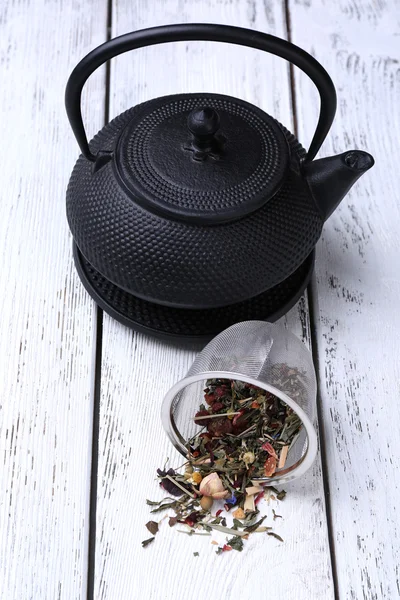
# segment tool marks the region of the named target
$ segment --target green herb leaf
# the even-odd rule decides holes
[[[254,531],[260,526],[261,526],[263,522],[266,518],[266,516],[265,516],[260,519],[260,520],[253,524],[249,526],[245,527],[244,531],[248,533],[252,533]]]
[[[176,502],[165,503],[150,511],[151,513],[155,513],[160,512],[167,509],[171,508],[175,508],[179,506],[179,503],[175,501]]]
[[[209,527],[216,530],[223,532],[221,533],[231,534],[235,534],[239,536],[245,536],[248,535],[244,532],[240,532],[233,529],[232,528],[224,527],[221,525],[213,525],[209,522]],[[203,527],[204,527],[204,525],[200,523]]]
[[[279,540],[279,541],[284,542],[284,541],[281,536],[280,536],[277,534],[273,532],[267,531],[267,535],[272,536]]]
[[[151,537],[151,538],[145,540],[140,543],[142,543],[142,547],[145,547],[154,541],[155,537]]]
[[[233,520],[233,528],[243,528],[246,526],[242,522],[235,518]]]
[[[243,541],[241,537],[239,536],[235,536],[233,537],[227,541],[227,545],[231,546],[234,550],[236,550],[240,552],[243,550]]]
[[[247,513],[246,517],[243,521],[243,525],[246,526],[250,526],[254,524],[257,516],[259,513],[258,508],[256,511],[252,511],[248,513]]]

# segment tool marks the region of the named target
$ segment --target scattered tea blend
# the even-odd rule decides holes
[[[259,478],[272,477],[283,470],[289,453],[299,434],[302,424],[296,413],[276,396],[254,385],[235,380],[214,379],[208,380],[204,392],[204,401],[193,416],[194,422],[200,429],[187,443],[187,462],[182,466],[183,474],[171,468],[167,470],[158,469],[157,473],[161,487],[170,495],[161,502],[146,501],[152,508],[151,513],[157,513],[171,508],[175,513],[169,519],[169,526],[184,525],[179,531],[191,535],[210,535],[214,529],[231,536],[227,543],[217,548],[217,554],[232,550],[243,551],[243,541],[253,533],[266,533],[284,541],[263,524],[266,517],[260,517],[258,506],[262,498],[273,490],[277,499],[282,500],[286,494],[268,486]],[[274,384],[279,379],[280,387],[295,400],[305,391],[299,370],[278,364],[274,369]],[[213,514],[214,501],[222,501],[222,507]],[[226,518],[228,511],[233,516],[233,524],[228,527]],[[274,520],[280,517],[274,512]]]

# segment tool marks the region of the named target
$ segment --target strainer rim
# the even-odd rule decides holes
[[[254,385],[277,396],[293,409],[301,420],[305,428],[307,436],[307,448],[304,455],[290,473],[274,477],[256,478],[260,481],[269,483],[282,484],[302,476],[313,464],[317,455],[318,447],[317,435],[314,427],[310,419],[302,407],[293,400],[286,394],[272,385],[252,377],[239,373],[231,371],[204,371],[190,376],[185,377],[174,384],[165,395],[161,407],[161,418],[164,429],[168,437],[174,446],[182,455],[186,457],[187,451],[180,441],[178,436],[176,427],[174,426],[171,412],[172,402],[176,395],[187,386],[198,381],[218,378],[238,380]]]

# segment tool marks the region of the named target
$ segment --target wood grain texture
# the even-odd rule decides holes
[[[376,166],[361,179],[327,223],[318,251],[317,268],[317,284],[313,291],[316,308],[316,335],[320,365],[320,389],[325,431],[335,550],[340,598],[373,600],[400,598],[399,570],[400,558],[399,503],[400,473],[399,344],[400,320],[399,306],[400,280],[398,263],[400,220],[398,176],[400,125],[399,111],[400,97],[400,3],[395,1],[380,2],[307,0],[307,2],[289,1],[293,41],[311,52],[323,63],[335,82],[338,94],[338,112],[332,131],[324,145],[322,154],[335,154],[355,147],[368,150],[375,156]],[[295,78],[300,139],[310,139],[318,104],[303,76]]]
[[[70,71],[84,53],[105,39],[106,31],[106,2],[66,3],[38,0],[0,3],[0,60],[1,78],[0,101],[2,150],[1,169],[0,269],[2,278],[0,360],[0,597],[5,600],[80,599],[85,595],[87,563],[87,536],[92,410],[92,352],[95,333],[94,307],[79,282],[72,263],[71,244],[65,217],[65,189],[78,149],[68,125],[63,105],[64,87]],[[104,73],[100,73],[89,86],[91,104],[86,116],[90,128],[97,129],[104,119]]]
[[[97,508],[96,597],[103,600],[140,598],[173,600],[193,595],[198,599],[241,597],[245,600],[259,596],[265,581],[273,579],[273,592],[263,589],[274,598],[280,597],[333,599],[333,592],[320,463],[301,481],[288,486],[288,497],[279,509],[284,518],[276,528],[286,541],[282,545],[276,540],[252,539],[242,554],[232,553],[227,557],[217,557],[208,537],[189,538],[169,528],[164,520],[154,545],[142,550],[140,542],[150,536],[144,525],[151,517],[145,499],[163,497],[155,479],[155,471],[169,455],[171,465],[181,464],[182,458],[174,452],[163,431],[160,419],[161,400],[168,388],[185,374],[199,348],[180,349],[131,332],[104,315],[98,503]],[[278,59],[233,46],[199,43],[181,43],[141,50],[116,59],[111,65],[111,117],[144,100],[170,93],[205,90],[230,94],[253,102],[291,126],[288,65]],[[188,21],[218,22],[246,26],[285,36],[284,8],[282,3],[229,1],[158,0],[152,1],[113,1],[112,36],[147,26]],[[308,318],[304,298],[283,322],[308,342]],[[267,510],[271,520],[272,504]],[[198,558],[192,555],[196,550],[201,554]]]

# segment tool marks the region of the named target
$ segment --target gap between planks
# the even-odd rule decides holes
[[[339,592],[335,548],[331,499],[329,484],[328,469],[326,436],[321,404],[323,400],[319,388],[317,384],[317,414],[319,441],[322,471],[322,479],[325,503],[325,509],[327,524],[328,539],[330,554],[334,596],[335,600],[339,600]],[[314,300],[315,297],[313,292],[317,293],[317,284],[314,272],[307,287],[307,291],[310,332],[310,349],[312,354],[317,380],[319,384],[321,374],[316,331],[316,323],[317,313]],[[289,63],[291,102],[293,117],[293,127],[296,138],[299,139],[298,119],[298,111],[296,93],[296,84],[294,72],[294,65]],[[293,44],[292,35],[290,5],[290,0],[284,0],[286,26],[287,40]]]
[[[99,445],[100,425],[101,370],[102,358],[103,326],[103,310],[98,306],[96,306],[96,322],[95,355],[93,407],[92,443],[89,504],[89,523],[88,546],[87,593],[87,600],[95,600],[95,575],[96,553],[97,509],[98,481]],[[109,122],[110,110],[110,60],[106,64],[105,87],[104,114],[104,126]],[[112,0],[107,0],[106,42],[111,39],[112,19]]]

